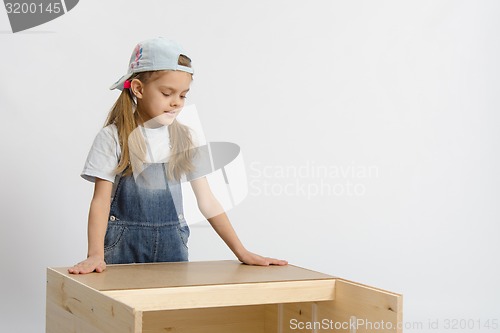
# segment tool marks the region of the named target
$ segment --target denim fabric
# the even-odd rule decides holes
[[[133,175],[120,178],[116,188],[110,209],[110,214],[104,243],[105,263],[112,264],[160,262],[188,261],[188,250],[187,243],[190,231],[183,215],[181,186],[179,182],[167,181],[166,174],[166,164],[150,164],[135,180]]]

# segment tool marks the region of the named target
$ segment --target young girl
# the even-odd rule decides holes
[[[94,194],[91,202],[88,223],[88,258],[69,269],[69,273],[80,274],[105,271],[106,264],[126,263],[188,261],[187,242],[190,231],[184,218],[182,209],[181,178],[189,180],[200,210],[218,234],[242,263],[254,265],[287,265],[286,261],[261,256],[248,251],[239,240],[220,204],[212,193],[205,177],[197,175],[197,165],[193,162],[197,155],[190,129],[175,119],[183,105],[192,80],[191,62],[178,44],[173,41],[160,37],[140,42],[135,48],[130,59],[128,72],[110,87],[123,90],[108,116],[105,127],[96,136],[81,176],[95,183]],[[144,150],[144,139],[136,140],[137,133],[142,133],[153,142],[154,138],[169,139],[166,163],[145,163]]]

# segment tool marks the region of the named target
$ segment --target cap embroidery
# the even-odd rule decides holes
[[[134,62],[130,65],[132,69],[138,66],[140,62],[139,61],[142,57],[142,50],[143,50],[140,44],[138,44],[135,49],[135,58]]]

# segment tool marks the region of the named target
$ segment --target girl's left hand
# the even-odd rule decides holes
[[[239,256],[238,257],[239,260],[244,263],[250,265],[268,266],[271,265],[286,265],[289,263],[285,260],[276,259],[274,258],[264,257],[246,250],[244,253]]]

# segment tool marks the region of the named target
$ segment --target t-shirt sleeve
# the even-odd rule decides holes
[[[120,149],[116,129],[117,128],[112,125],[102,128],[95,138],[86,160],[81,176],[83,178],[91,182],[95,182],[95,177],[114,182],[115,178],[116,175],[115,170],[118,164],[120,156]]]

